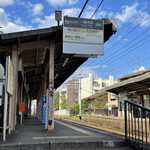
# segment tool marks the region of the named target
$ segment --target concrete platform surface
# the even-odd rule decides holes
[[[52,132],[45,131],[45,126],[41,125],[40,121],[35,118],[27,118],[24,123],[23,125],[18,125],[15,132],[10,135],[7,135],[7,141],[5,142],[2,141],[2,136],[0,136],[0,150],[33,150],[54,149],[84,149],[91,149],[96,150],[97,148],[106,150],[111,148],[112,149],[125,150],[130,148],[125,147],[124,136],[119,135],[112,133],[84,126],[58,119],[55,119],[55,130],[56,131]]]

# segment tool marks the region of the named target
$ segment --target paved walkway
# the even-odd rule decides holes
[[[104,131],[95,129],[72,123],[63,120],[57,119],[55,119],[55,132],[45,132],[44,125],[41,125],[40,121],[39,121],[35,118],[29,118],[27,119],[26,119],[23,125],[21,125],[17,126],[16,131],[10,135],[7,136],[7,142],[2,142],[2,139],[0,139],[0,149],[5,149],[9,147],[16,149],[15,145],[16,146],[30,145],[30,149],[36,149],[36,145],[37,146],[39,150],[40,150],[40,146],[42,150],[42,145],[47,147],[51,147],[51,149],[65,148],[66,150],[69,146],[71,148],[70,149],[75,146],[75,148],[85,148],[89,147],[90,149],[100,147],[104,149],[104,150],[108,147],[121,147],[118,149],[122,150],[127,148],[126,147],[122,147],[124,144],[124,136],[119,135]]]

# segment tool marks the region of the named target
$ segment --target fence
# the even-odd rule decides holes
[[[138,150],[146,150],[150,149],[150,134],[150,109],[146,108],[142,106],[129,101],[125,100],[125,137],[126,145],[129,145],[137,149]]]
[[[54,115],[63,115],[70,116],[70,111],[65,109],[61,109],[63,110],[58,110],[54,112]]]
[[[111,110],[105,109],[90,109],[84,110],[84,114],[88,114],[86,115],[90,114],[95,115],[110,116],[118,116],[118,108],[112,108]]]

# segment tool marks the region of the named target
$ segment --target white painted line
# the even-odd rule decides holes
[[[44,137],[34,137],[31,139],[36,140],[40,140],[53,139],[78,139],[81,138],[79,139],[83,138],[85,139],[86,138],[95,138],[99,137],[100,139],[100,136],[48,136]]]
[[[63,125],[68,127],[81,133],[89,136],[95,136],[97,135],[93,133],[82,129],[68,124],[67,123],[63,123],[59,121],[56,121],[55,119],[55,123],[56,122]]]

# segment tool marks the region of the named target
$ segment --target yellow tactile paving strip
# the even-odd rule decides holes
[[[64,117],[55,116],[55,118],[67,121],[74,123],[75,123],[86,126],[91,127],[97,129],[103,130],[106,131],[117,134],[121,135],[125,135],[126,134],[120,131],[117,131],[112,129],[104,128],[105,127],[96,126],[83,122],[77,121],[72,119],[62,118]]]

